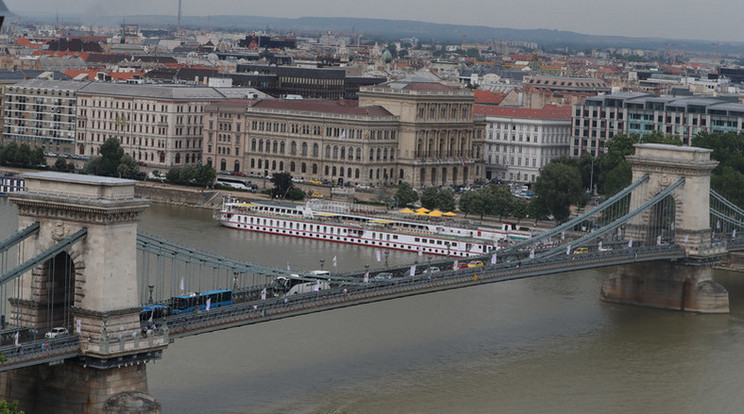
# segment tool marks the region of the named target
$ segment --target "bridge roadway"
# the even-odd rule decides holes
[[[146,338],[163,337],[165,341],[241,326],[347,307],[410,296],[559,273],[657,260],[682,260],[686,258],[684,249],[676,245],[638,246],[608,251],[556,256],[546,259],[524,259],[524,262],[514,261],[456,270],[447,270],[432,274],[417,274],[412,277],[400,277],[387,280],[370,279],[368,283],[363,283],[359,276],[331,289],[297,295],[273,297],[262,300],[249,300],[231,305],[193,313],[170,316],[162,320],[159,328],[147,333]],[[93,343],[81,342],[77,336],[22,342],[20,348],[13,345],[0,347],[0,351],[8,361],[0,365],[0,371],[4,371],[38,364],[55,364],[67,359],[83,356],[81,349],[117,347],[122,349],[136,347],[138,342],[148,342],[142,335],[133,332],[131,336],[125,335]]]

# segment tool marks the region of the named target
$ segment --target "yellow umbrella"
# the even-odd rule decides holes
[[[416,214],[414,215],[427,216],[427,213],[425,212],[418,211],[414,213]]]
[[[410,214],[415,212],[409,208],[405,208],[403,209],[398,212],[403,213]]]
[[[430,212],[430,210],[423,207],[420,208],[416,210],[417,213],[421,212],[426,213]]]
[[[428,215],[432,217],[440,217],[444,214],[442,212],[438,210],[433,210],[435,211],[431,211]]]
[[[442,214],[445,216],[450,216],[448,217],[456,216],[456,213],[449,211],[451,212],[446,212]]]

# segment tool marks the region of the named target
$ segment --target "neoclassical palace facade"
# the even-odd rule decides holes
[[[329,180],[340,184],[344,183],[374,185],[382,183],[408,182],[416,186],[468,183],[485,176],[483,153],[485,141],[485,119],[473,117],[473,92],[429,81],[403,80],[360,89],[359,101],[301,100],[228,100],[205,106],[203,161],[219,170],[264,175],[287,171],[294,177],[310,180]]]

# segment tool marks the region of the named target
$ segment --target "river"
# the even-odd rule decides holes
[[[744,378],[744,275],[718,271],[715,278],[730,291],[732,313],[728,315],[698,315],[601,303],[597,298],[601,282],[611,269],[555,275],[424,295],[314,314],[176,340],[164,353],[162,360],[147,365],[150,392],[163,404],[163,413],[633,413],[739,413],[744,405],[744,395],[740,391]],[[328,270],[335,255],[339,271],[375,265],[374,251],[361,247],[236,231],[219,227],[207,211],[154,204],[142,217],[141,228],[150,233],[186,245],[261,264],[314,270],[322,257]],[[18,228],[14,207],[0,198],[0,235],[3,239]],[[390,264],[416,261],[415,254],[391,252]]]

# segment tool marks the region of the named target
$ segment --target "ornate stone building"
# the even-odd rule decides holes
[[[482,116],[474,117],[473,110],[474,95],[471,90],[458,88],[431,81],[412,79],[408,80],[404,79],[361,89],[359,93],[360,106],[379,105],[385,108],[399,118],[400,128],[398,142],[398,153],[396,181],[403,181],[419,186],[468,183],[484,177],[483,155],[485,130],[485,121]]]
[[[330,180],[334,183],[371,184],[408,182],[416,186],[469,183],[484,176],[483,157],[485,122],[482,117],[474,120],[472,91],[447,86],[436,82],[402,80],[360,89],[359,101],[281,100],[230,100],[206,106],[203,151],[205,162],[220,171],[244,172],[248,174],[269,175],[278,172],[289,172],[292,176],[309,180]]]

